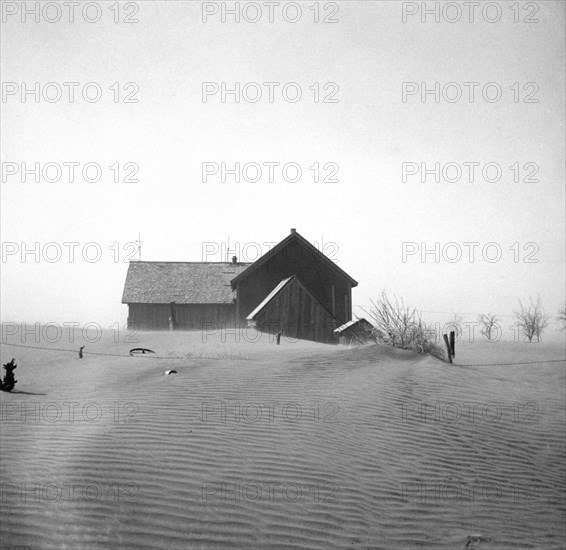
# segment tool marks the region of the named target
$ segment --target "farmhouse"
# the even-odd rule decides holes
[[[162,262],[130,261],[122,299],[128,306],[128,327],[144,330],[185,330],[215,327],[254,326],[264,332],[282,333],[292,337],[324,342],[337,342],[334,330],[352,319],[352,289],[359,283],[292,228],[288,236],[253,263],[239,263],[234,256],[231,262]]]

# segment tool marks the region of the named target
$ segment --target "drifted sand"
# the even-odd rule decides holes
[[[16,392],[0,394],[2,409],[0,432],[2,494],[0,500],[1,548],[63,548],[264,549],[275,548],[352,549],[465,548],[564,548],[565,363],[491,367],[464,367],[377,346],[354,349],[303,342],[275,345],[264,337],[258,342],[222,343],[217,335],[204,344],[199,333],[143,333],[138,344],[112,343],[111,334],[84,350],[125,355],[130,347],[147,346],[164,356],[191,354],[187,359],[139,358],[84,355],[3,346],[2,363],[16,357]],[[490,348],[478,343],[460,347],[457,360],[461,363],[525,361],[564,356],[564,350],[502,343]],[[61,342],[53,347],[78,348]]]

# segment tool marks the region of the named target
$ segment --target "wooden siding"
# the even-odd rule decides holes
[[[286,248],[271,258],[248,275],[243,277],[237,284],[238,316],[241,322],[254,310],[282,279],[296,275],[300,280],[329,312],[335,312],[336,327],[352,319],[351,304],[351,284],[349,280],[338,273],[315,253],[304,246],[299,242],[294,241]]]
[[[200,330],[213,327],[220,329],[226,326],[230,327],[235,326],[236,318],[236,311],[235,304],[174,304],[175,330]],[[133,303],[129,305],[128,328],[135,328],[139,330],[169,330],[169,319],[171,312],[171,304],[153,304]]]
[[[370,342],[376,342],[373,325],[364,318],[360,318],[355,321],[352,321],[341,326],[335,330],[335,334],[338,334],[340,344],[364,344]]]
[[[258,330],[269,333],[276,333],[280,331],[287,337],[335,344],[338,340],[334,334],[335,322],[330,312],[321,305],[297,280],[293,279],[268,303],[258,312],[250,323],[255,325]]]

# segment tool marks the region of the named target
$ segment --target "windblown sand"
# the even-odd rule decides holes
[[[18,385],[13,393],[1,392],[1,548],[58,548],[268,549],[273,548],[353,549],[565,548],[565,363],[488,367],[451,365],[403,351],[374,346],[353,349],[304,342],[275,344],[262,337],[259,342],[222,343],[218,335],[203,344],[200,333],[143,333],[138,344],[114,343],[108,333],[100,343],[87,345],[85,352],[126,354],[134,345],[152,348],[161,356],[190,354],[185,359],[85,355],[3,346],[2,363],[16,357]],[[539,345],[478,343],[459,346],[456,363],[531,361],[564,357],[564,348]],[[35,345],[72,348],[77,346],[31,342]]]

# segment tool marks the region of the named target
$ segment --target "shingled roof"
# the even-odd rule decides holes
[[[232,291],[230,281],[249,266],[249,263],[201,262],[161,262],[131,261],[129,266],[122,298],[122,303],[167,303],[174,302],[180,304],[199,304],[232,303],[234,295]]]

